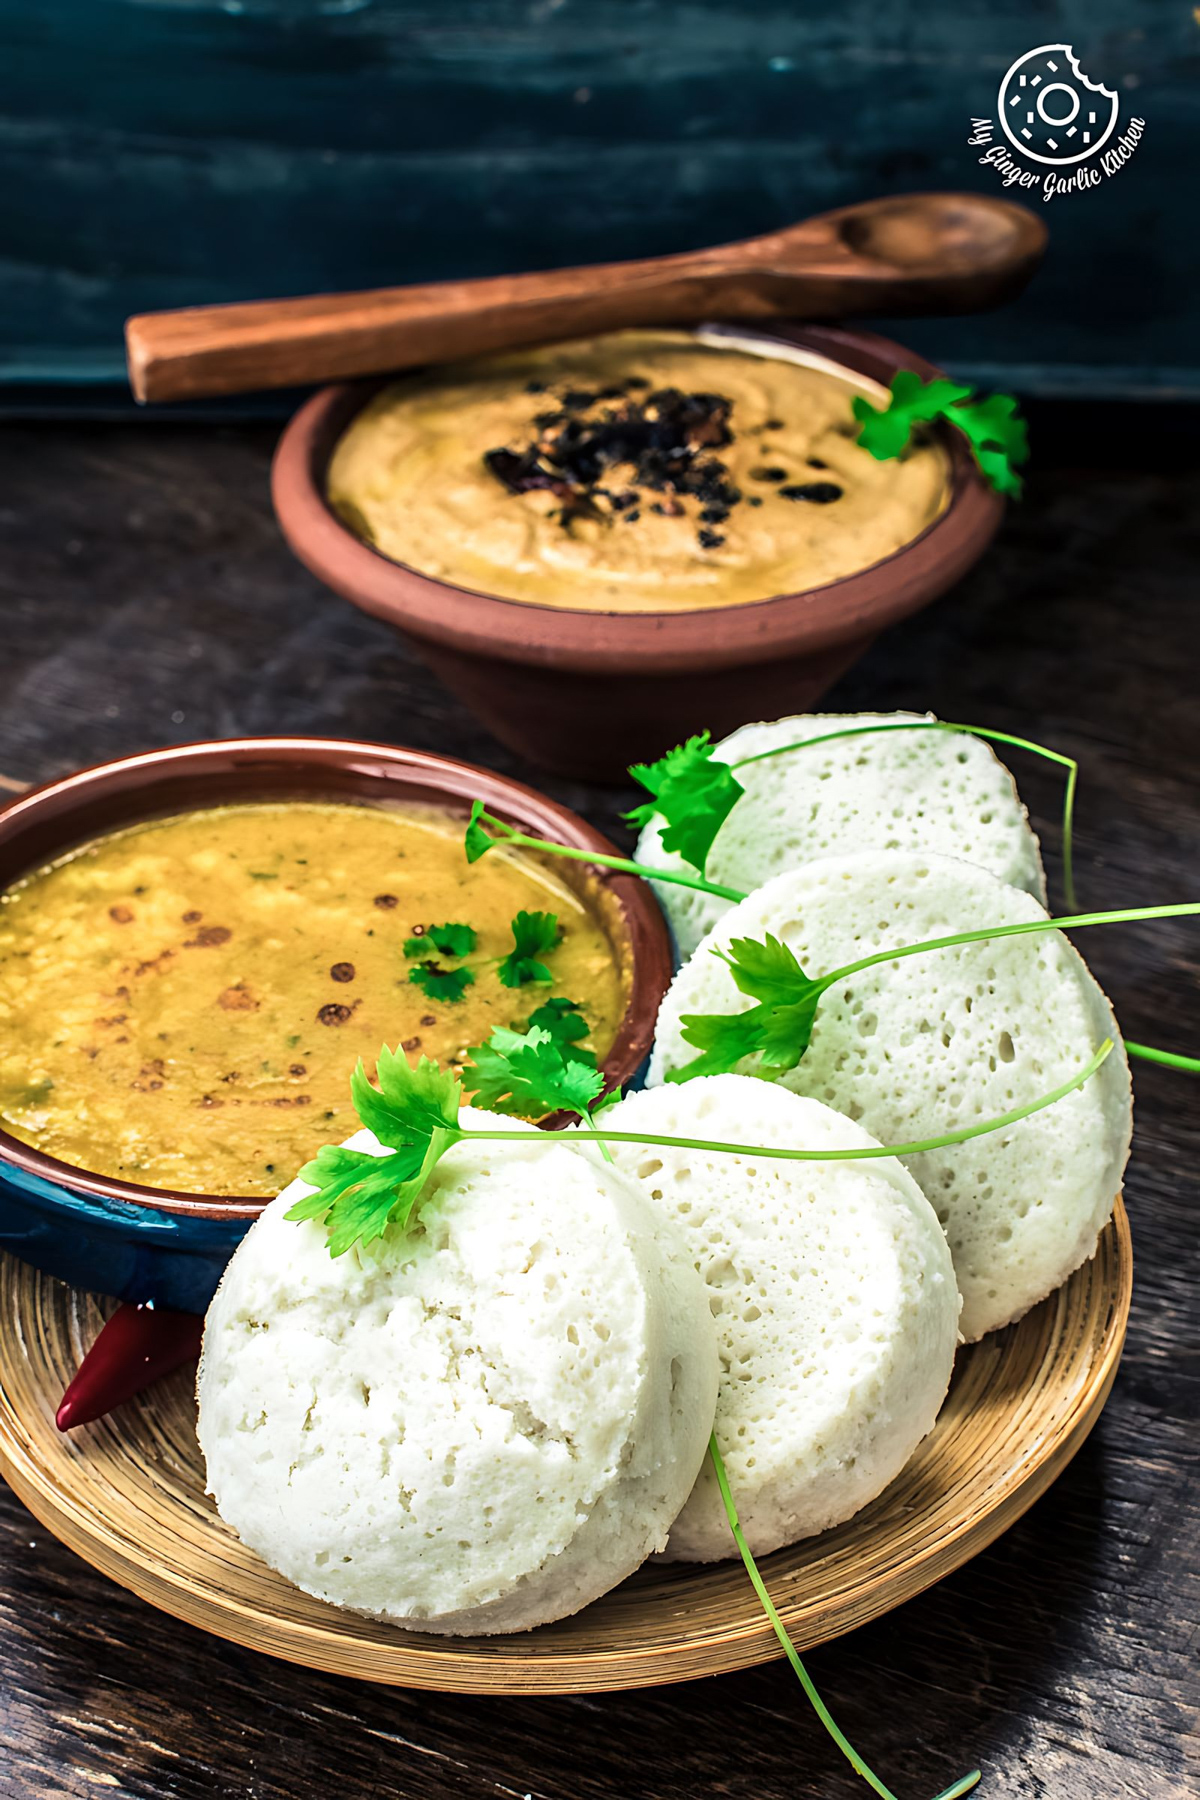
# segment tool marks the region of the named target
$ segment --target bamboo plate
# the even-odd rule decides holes
[[[5,1256],[0,1261],[0,1471],[42,1524],[96,1568],[166,1612],[228,1639],[309,1667],[397,1685],[470,1693],[583,1692],[665,1683],[728,1671],[770,1660],[780,1651],[740,1564],[652,1565],[574,1618],[515,1637],[455,1640],[411,1633],[344,1613],[306,1596],[272,1573],[227,1530],[205,1495],[187,1370],[106,1420],[63,1437],[54,1429],[54,1406],[101,1322],[101,1303]],[[843,1634],[909,1599],[983,1549],[1035,1501],[1074,1455],[1098,1417],[1112,1385],[1129,1317],[1132,1267],[1128,1222],[1120,1200],[1093,1260],[1022,1321],[961,1354],[950,1394],[934,1431],[896,1482],[850,1523],[763,1560],[763,1572],[788,1628],[801,1649]]]

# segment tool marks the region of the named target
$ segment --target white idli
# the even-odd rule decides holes
[[[961,1330],[968,1341],[1020,1317],[1094,1253],[1098,1235],[1111,1214],[1131,1142],[1131,1093],[1127,1062],[1110,1005],[1067,938],[1052,932],[1002,939],[911,957],[858,974],[822,995],[809,1048],[796,1068],[779,1078],[792,1091],[818,1098],[858,1121],[884,1145],[918,1141],[1006,1113],[1055,1089],[1085,1064],[1106,1036],[1117,1046],[1095,1076],[1061,1102],[999,1132],[905,1160],[947,1231],[963,1301]],[[735,989],[730,970],[711,950],[771,933],[787,944],[809,975],[821,975],[881,949],[966,930],[1047,916],[1032,897],[965,861],[898,851],[872,851],[824,861],[774,879],[727,914],[677,976],[661,1007],[649,1079],[655,1084],[696,1056],[679,1032],[681,1014],[741,1012],[752,1004]]]
[[[269,1206],[235,1253],[207,1316],[198,1387],[198,1434],[217,1508],[243,1541],[299,1588],[337,1605],[441,1634],[517,1631],[573,1613],[622,1580],[663,1543],[700,1467],[713,1421],[717,1380],[715,1336],[706,1294],[679,1240],[636,1183],[569,1146],[458,1144],[437,1165],[419,1205],[419,1226],[332,1259],[322,1225],[286,1221],[285,1212],[308,1188],[298,1181]],[[513,1129],[514,1121],[467,1109],[463,1122]],[[364,1131],[350,1145],[378,1151],[375,1137]]]
[[[924,850],[961,856],[1042,900],[1046,890],[1038,843],[1011,776],[985,741],[961,731],[883,731],[836,741],[746,766],[736,772],[745,791],[720,829],[707,860],[707,879],[748,893],[780,873],[804,866],[815,858],[868,848]],[[933,715],[898,712],[893,714],[803,715],[742,727],[715,747],[716,758],[730,764],[778,746],[860,726],[932,719]],[[729,907],[727,901],[660,881],[654,888],[675,932],[681,955],[686,958]],[[661,847],[662,820],[653,820],[639,836],[636,855],[647,866],[691,873],[690,865]]]
[[[813,1163],[613,1143],[616,1165],[637,1178],[680,1231],[707,1286],[718,1333],[722,1370],[715,1428],[739,1516],[753,1552],[763,1554],[851,1517],[894,1479],[933,1425],[948,1387],[956,1344],[959,1300],[945,1234],[915,1181],[896,1160]],[[746,1076],[724,1075],[632,1095],[604,1115],[612,1129],[810,1149],[865,1147],[875,1143],[861,1127],[823,1105]],[[704,1562],[736,1553],[710,1461],[670,1533],[667,1556]]]

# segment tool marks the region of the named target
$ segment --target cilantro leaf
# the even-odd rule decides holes
[[[513,950],[500,960],[498,971],[500,981],[505,987],[514,988],[534,982],[549,983],[554,979],[552,973],[537,957],[556,948],[559,937],[558,915],[550,912],[522,910],[516,914],[511,923],[514,945]]]
[[[476,799],[473,803],[465,833],[464,844],[467,861],[473,863],[478,860],[491,849],[496,841],[487,831],[480,821],[485,810],[483,801]]]
[[[631,825],[645,827],[656,815],[666,823],[660,839],[665,850],[677,853],[703,875],[707,857],[719,830],[744,791],[727,763],[716,759],[707,730],[671,750],[653,764],[633,764],[628,773],[654,797],[623,815]]]
[[[418,986],[431,1001],[449,1003],[455,1003],[461,1000],[467,987],[473,984],[475,979],[473,972],[468,968],[453,970],[446,969],[428,959],[411,969],[408,978],[410,983]]]
[[[406,958],[421,956],[431,944],[441,954],[450,957],[462,957],[474,950],[477,943],[477,934],[469,925],[457,923],[425,926],[423,935],[410,936],[404,943],[403,950]]]
[[[596,1065],[596,1057],[592,1052],[581,1047],[578,1041],[588,1035],[589,1027],[579,1003],[561,996],[553,996],[531,1013],[525,1029],[540,1029],[546,1031],[559,1046],[565,1059],[582,1062],[593,1069]]]
[[[729,951],[713,950],[729,967],[738,990],[759,1003],[737,1014],[685,1014],[680,1022],[683,1039],[702,1054],[667,1077],[677,1083],[702,1075],[730,1072],[747,1056],[757,1055],[764,1070],[777,1074],[796,1067],[810,1044],[818,1002],[827,982],[807,976],[788,946],[769,933],[763,942],[745,938],[731,940]]]
[[[863,396],[856,396],[852,403],[853,414],[863,426],[856,441],[878,460],[888,460],[899,456],[907,448],[914,423],[938,420],[954,404],[969,399],[973,389],[944,378],[933,378],[927,384],[915,371],[901,370],[893,377],[888,408],[879,410]]]
[[[879,461],[898,457],[908,445],[916,422],[944,419],[966,435],[980,470],[991,486],[999,492],[1020,496],[1023,484],[1015,466],[1027,460],[1029,452],[1026,423],[1017,415],[1017,402],[1010,396],[996,394],[984,400],[975,399],[973,389],[939,377],[925,383],[914,371],[901,370],[893,377],[888,408],[876,408],[863,396],[855,396],[851,406],[862,427],[856,441]]]
[[[382,1157],[340,1146],[325,1145],[300,1171],[300,1178],[317,1189],[296,1202],[285,1216],[290,1220],[322,1219],[328,1231],[330,1255],[341,1255],[356,1243],[369,1244],[394,1225],[403,1230],[410,1222],[416,1203],[437,1161],[460,1136],[457,1122],[462,1090],[458,1075],[423,1057],[413,1069],[402,1056],[383,1047],[378,1060],[379,1091],[371,1085],[360,1059],[351,1081],[351,1093],[359,1117],[393,1153]]]
[[[301,1178],[316,1185],[318,1191],[297,1201],[285,1216],[290,1220],[322,1219],[327,1226],[330,1255],[339,1256],[359,1241],[365,1246],[384,1234],[390,1223],[406,1225],[426,1177],[427,1143],[383,1157],[326,1144],[300,1172]]]
[[[382,1047],[377,1060],[378,1088],[368,1080],[361,1058],[351,1079],[351,1097],[360,1121],[385,1145],[398,1151],[412,1142],[414,1133],[426,1134],[440,1128],[455,1128],[461,1099],[461,1079],[454,1070],[443,1070],[435,1061],[422,1055],[414,1067],[402,1053]]]
[[[477,944],[477,934],[473,928],[464,923],[448,923],[441,925],[430,925],[426,935],[431,938],[440,953],[447,956],[461,957],[473,951]]]
[[[667,1082],[680,1083],[695,1077],[735,1071],[743,1058],[753,1054],[759,1047],[760,1035],[753,1011],[737,1014],[713,1015],[688,1014],[681,1018],[681,1035],[685,1041],[702,1053],[683,1067],[668,1072]]]
[[[562,996],[553,996],[541,1004],[529,1017],[528,1026],[543,1029],[560,1044],[574,1043],[588,1034],[588,1026],[580,1004]]]
[[[486,1045],[475,1047],[463,1074],[477,1104],[507,1114],[538,1118],[549,1112],[569,1110],[586,1119],[604,1087],[603,1075],[575,1057],[568,1056],[547,1031],[537,1027],[523,1034],[496,1026]]]
[[[1024,483],[1013,465],[1025,462],[1029,454],[1027,424],[1017,414],[1017,402],[1011,396],[993,395],[989,399],[967,406],[956,406],[947,417],[969,438],[980,470],[995,490],[1019,497]]]
[[[762,942],[747,938],[731,939],[728,953],[720,950],[713,951],[729,967],[739,991],[759,1001],[775,1004],[794,1002],[810,984],[791,949],[769,932]]]
[[[758,1020],[761,1067],[771,1073],[783,1073],[797,1066],[811,1042],[817,1002],[822,990],[818,988],[807,998],[788,1004],[777,1004],[753,1010],[761,1015]]]

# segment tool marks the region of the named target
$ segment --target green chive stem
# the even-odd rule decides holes
[[[1192,1057],[1159,1049],[1125,1040],[1125,1051],[1133,1057],[1170,1068],[1200,1075],[1200,1058]]]
[[[606,1141],[601,1137],[599,1141],[599,1147],[603,1160],[611,1164],[615,1161]],[[590,1112],[580,1115],[581,1125],[595,1130],[595,1122]]]
[[[971,1791],[981,1779],[981,1772],[977,1768],[954,1783],[935,1798],[935,1800],[955,1800]]]
[[[809,1675],[771,1598],[743,1532],[715,1432],[710,1435],[709,1452],[730,1529],[754,1589],[779,1642],[809,1701],[827,1731],[854,1769],[883,1800],[895,1800],[895,1796],[867,1765],[837,1725]],[[981,1773],[977,1770],[959,1781],[937,1800],[951,1800],[951,1796],[965,1794],[978,1782]]]
[[[811,1162],[865,1160],[916,1155],[960,1144],[1016,1123],[1059,1102],[1090,1079],[1114,1048],[1112,1039],[1105,1039],[1088,1061],[1074,1075],[1051,1092],[995,1118],[928,1139],[892,1146],[869,1146],[831,1150],[806,1150],[612,1130],[597,1124],[555,1131],[533,1128],[528,1132],[467,1129],[460,1132],[462,1139],[511,1142],[515,1139],[579,1142],[581,1138],[603,1139],[610,1143],[625,1143],[734,1154],[748,1157]]]
[[[937,720],[911,720],[907,721],[882,721],[873,725],[851,727],[766,750],[738,760],[730,765],[733,771],[779,755],[838,740],[893,731],[916,730],[936,730],[962,733],[1030,752],[1065,767],[1068,771],[1064,796],[1062,823],[1062,858],[1065,895],[1068,907],[1074,910],[1077,904],[1074,880],[1073,855],[1073,816],[1078,774],[1078,761],[1028,739],[1000,731],[960,723]]]
[[[1077,914],[1026,921],[962,932],[874,953],[814,980],[819,991],[823,992],[840,981],[871,968],[913,955],[1006,937],[1033,934],[1053,930],[1068,930],[1104,924],[1200,915],[1200,903],[1193,902],[1169,905]]]
[[[478,815],[479,819],[503,833],[495,842],[530,848],[587,864],[598,865],[653,881],[662,881],[685,887],[736,903],[748,897],[744,891],[711,883],[701,877],[689,877],[677,872],[651,868],[631,860],[591,851],[580,850],[517,832],[503,821],[484,811]]]
[[[1073,817],[1079,764],[1069,758],[1070,762],[1064,794],[1061,834],[1061,856],[1063,868],[1064,889],[1067,907],[1074,911],[1078,904],[1074,879],[1073,850]]]

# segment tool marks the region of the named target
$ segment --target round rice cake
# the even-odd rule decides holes
[[[1038,842],[1011,775],[984,740],[964,732],[897,730],[846,738],[741,767],[736,774],[745,791],[717,834],[707,861],[707,877],[715,883],[750,892],[782,872],[802,867],[815,858],[868,848],[924,850],[963,857],[1044,901],[1046,889]],[[715,758],[730,764],[780,746],[862,726],[931,720],[934,715],[899,712],[893,714],[803,715],[744,726],[715,746]],[[673,927],[681,955],[687,958],[728,908],[729,901],[659,882],[654,889]],[[656,868],[692,872],[682,858],[661,848],[662,820],[654,820],[640,833],[637,860]]]
[[[637,1178],[683,1235],[708,1292],[718,1332],[721,1372],[715,1430],[743,1528],[754,1553],[763,1554],[851,1517],[893,1481],[935,1422],[949,1383],[957,1339],[959,1299],[946,1238],[918,1185],[896,1160],[812,1162],[613,1143],[616,1166]],[[820,1103],[759,1080],[729,1073],[631,1095],[604,1116],[613,1129],[802,1149],[863,1148],[875,1143],[861,1127]],[[693,1493],[671,1530],[667,1556],[704,1562],[736,1553],[711,1463],[706,1461]]]
[[[677,1236],[635,1182],[566,1144],[461,1143],[442,1157],[421,1199],[417,1226],[332,1259],[322,1225],[287,1221],[286,1210],[309,1188],[297,1181],[268,1207],[237,1250],[208,1312],[198,1383],[198,1434],[218,1510],[245,1543],[300,1589],[337,1605],[423,1630],[449,1634],[514,1632],[573,1613],[625,1578],[663,1544],[704,1457],[715,1408],[718,1360],[706,1294]],[[467,1109],[463,1123],[513,1129],[514,1121]],[[379,1152],[372,1133],[361,1132],[350,1145]]]
[[[1111,1005],[1065,936],[1051,932],[989,941],[907,958],[856,974],[820,997],[811,1042],[797,1068],[777,1078],[794,1092],[820,1099],[863,1124],[883,1145],[916,1142],[1007,1113],[1056,1089],[1084,1065],[1107,1036],[1116,1047],[1089,1082],[1055,1105],[1000,1131],[955,1146],[904,1158],[947,1232],[963,1302],[961,1329],[967,1342],[1020,1317],[1091,1256],[1115,1203],[1130,1145],[1132,1108],[1128,1065]],[[808,974],[817,976],[880,950],[975,928],[1047,917],[1037,900],[975,866],[950,857],[872,850],[822,861],[769,882],[727,914],[678,974],[661,1007],[649,1081],[658,1084],[697,1054],[681,1037],[681,1014],[740,1012],[751,1006],[714,950],[728,948],[731,938],[763,939],[769,932],[787,944]]]

